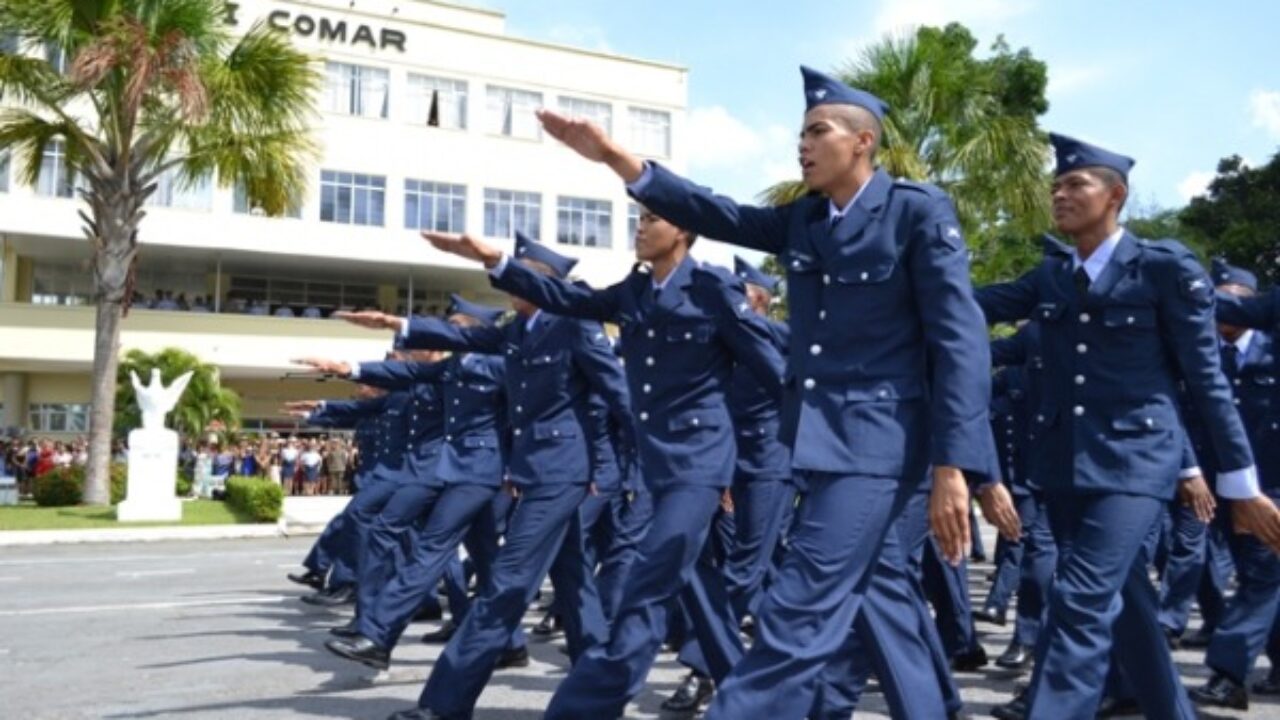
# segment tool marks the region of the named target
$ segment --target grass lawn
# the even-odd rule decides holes
[[[94,529],[101,528],[163,526],[175,524],[166,522],[119,523],[116,519],[115,507],[39,507],[32,503],[27,502],[16,506],[0,506],[0,531],[67,529]],[[249,524],[255,522],[248,516],[237,513],[224,502],[209,500],[183,501],[183,516],[180,525],[212,525]]]

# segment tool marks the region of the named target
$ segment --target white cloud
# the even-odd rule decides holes
[[[1107,68],[1101,65],[1048,65],[1048,85],[1047,92],[1052,103],[1064,96],[1088,89],[1096,85],[1107,78]]]
[[[1188,201],[1197,196],[1205,194],[1211,181],[1216,177],[1216,173],[1212,171],[1193,171],[1186,176],[1177,186],[1178,192],[1184,202]]]
[[[1256,90],[1250,95],[1249,104],[1251,121],[1254,126],[1264,129],[1269,135],[1275,138],[1280,138],[1280,91],[1268,90]]]
[[[759,155],[764,145],[761,135],[733,116],[722,106],[696,107],[689,112],[687,130],[690,151],[689,158],[691,166],[701,168],[713,168],[739,163],[744,156],[754,157]]]

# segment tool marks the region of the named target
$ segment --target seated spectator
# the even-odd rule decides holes
[[[176,300],[176,304],[179,310],[186,311],[190,310],[190,306],[184,291],[177,296]]]
[[[274,317],[286,317],[290,318],[295,317],[295,312],[290,306],[281,304],[273,313]]]
[[[237,294],[228,294],[226,305],[223,312],[229,313],[242,314],[248,312],[248,307],[245,298]],[[213,305],[213,299],[211,296],[209,304]]]
[[[211,311],[209,307],[206,304],[203,296],[196,296],[193,300],[189,308],[191,312],[200,313],[207,313]]]
[[[264,301],[256,300],[252,300],[248,308],[247,314],[257,316],[267,316],[270,314],[268,305]]]
[[[318,319],[323,317],[322,311],[314,305],[309,305],[301,312],[301,317],[305,318]]]
[[[157,291],[158,301],[153,305],[153,309],[171,311],[180,309],[173,297],[173,293],[168,291],[165,292]]]

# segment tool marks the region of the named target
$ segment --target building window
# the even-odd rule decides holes
[[[432,230],[442,232],[462,233],[465,229],[465,186],[416,180],[405,179],[405,211],[404,216],[406,229]]]
[[[65,305],[72,306],[89,304],[93,295],[93,274],[83,263],[36,260],[32,270],[32,288],[31,303],[39,305]]]
[[[627,226],[628,237],[627,241],[629,249],[635,249],[635,240],[639,225],[640,215],[640,207],[636,202],[628,203]]]
[[[410,73],[408,77],[408,103],[410,120],[415,123],[451,129],[465,129],[467,125],[467,106],[468,84],[464,81],[421,75]]]
[[[44,42],[43,51],[44,58],[53,70],[59,74],[65,74],[67,70],[67,55],[64,49],[56,44],[51,42]]]
[[[44,151],[36,187],[37,194],[45,196],[71,198],[75,188],[75,180],[74,173],[67,163],[64,141],[56,140],[47,144]]]
[[[611,205],[610,201],[567,197],[560,197],[558,201],[557,214],[557,241],[562,244],[606,248],[611,246]]]
[[[289,305],[299,312],[313,306],[321,310],[323,315],[340,308],[374,308],[378,306],[376,285],[347,283],[328,280],[301,280],[297,278],[264,277],[233,275],[230,282],[226,312],[246,312],[245,304],[249,302],[262,302],[270,306]]]
[[[570,117],[588,120],[602,128],[607,135],[612,135],[612,106],[607,103],[592,101],[569,97],[559,97],[559,103],[561,111]]]
[[[540,239],[541,197],[538,193],[485,189],[485,236],[497,238],[513,238],[515,231],[519,231],[534,239]]]
[[[89,404],[40,403],[29,405],[29,423],[32,431],[39,432],[84,432],[88,431]]]
[[[323,108],[331,112],[373,118],[387,118],[389,106],[389,73],[385,69],[327,61]]]
[[[494,134],[510,137],[536,140],[541,138],[541,127],[534,113],[542,104],[542,97],[540,93],[490,86],[487,90],[487,132]]]
[[[344,224],[384,226],[385,189],[386,179],[382,176],[323,170],[321,176],[321,221]]]
[[[246,187],[243,182],[237,181],[234,186],[233,193],[233,212],[240,214],[249,214],[257,216],[261,216],[265,214],[262,209],[256,206],[250,208],[247,193]],[[301,219],[301,208],[298,204],[287,209],[283,217],[297,219]]]
[[[670,114],[666,112],[630,107],[629,111],[631,148],[633,152],[654,157],[668,157],[670,153],[670,141],[671,121]]]
[[[193,180],[182,181],[180,171],[176,168],[170,168],[162,173],[156,180],[156,191],[147,199],[147,204],[164,207],[183,209],[208,211],[212,209],[212,201],[213,189],[211,177],[207,175]]]
[[[20,43],[18,35],[13,33],[4,33],[0,35],[0,54],[17,55],[20,51]]]

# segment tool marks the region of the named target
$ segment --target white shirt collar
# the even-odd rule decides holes
[[[870,179],[862,185],[848,203],[842,207],[837,207],[834,201],[829,199],[828,208],[829,223],[833,224],[839,219],[843,218],[852,208],[871,182]]]
[[[1096,280],[1111,258],[1117,245],[1125,232],[1125,228],[1121,227],[1111,235],[1104,239],[1100,245],[1095,249],[1088,259],[1082,261],[1077,250],[1073,250],[1073,270],[1083,266],[1091,281]]]
[[[1251,329],[1246,329],[1237,339],[1234,343],[1229,343],[1236,347],[1238,351],[1238,357],[1237,362],[1242,364],[1253,339],[1255,332]],[[1224,346],[1228,343],[1224,342]]]

